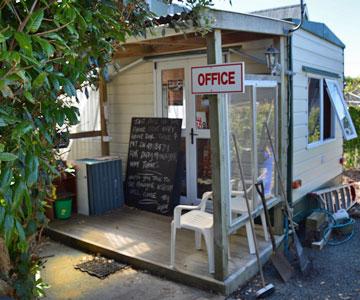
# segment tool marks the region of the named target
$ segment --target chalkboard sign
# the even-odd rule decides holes
[[[173,213],[173,208],[179,203],[181,178],[177,178],[180,173],[181,166],[179,165],[182,119],[154,118],[133,118],[132,122],[127,166],[127,170],[125,186],[126,202],[129,206],[134,206],[141,209],[162,214],[169,215]]]

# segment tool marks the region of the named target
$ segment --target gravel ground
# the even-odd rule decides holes
[[[275,287],[275,292],[266,299],[279,300],[286,300],[341,299],[345,300],[352,299],[360,299],[360,219],[357,219],[354,229],[354,235],[351,240],[343,244],[336,246],[327,245],[321,251],[307,248],[304,248],[306,253],[312,262],[313,267],[309,274],[303,275],[298,270],[290,281],[283,283],[273,266],[268,262],[264,268],[265,280],[269,283],[273,283]],[[232,294],[227,300],[240,299],[247,300],[254,299],[254,295],[257,290],[261,288],[260,277],[257,276],[245,286]]]

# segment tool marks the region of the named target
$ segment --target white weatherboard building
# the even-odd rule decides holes
[[[133,117],[182,118],[182,133],[181,150],[183,161],[181,183],[181,203],[188,204],[198,203],[203,193],[215,189],[220,197],[214,200],[213,210],[214,222],[215,276],[207,273],[207,261],[192,253],[192,245],[185,248],[175,272],[168,265],[169,236],[163,238],[163,249],[163,260],[150,255],[152,247],[142,252],[118,250],[122,258],[131,257],[131,263],[168,276],[173,279],[208,287],[226,293],[230,292],[257,272],[254,256],[243,256],[246,248],[238,248],[236,232],[249,224],[249,216],[238,211],[229,192],[241,190],[232,136],[237,140],[255,215],[263,215],[255,189],[251,188],[259,179],[263,180],[268,203],[272,210],[275,229],[280,241],[283,233],[283,220],[281,210],[284,201],[279,189],[280,183],[275,171],[274,156],[265,128],[269,128],[287,190],[287,199],[294,208],[296,217],[301,220],[315,204],[305,197],[309,192],[335,183],[342,172],[343,140],[357,137],[343,97],[344,61],[344,43],[324,24],[309,20],[306,8],[302,23],[300,5],[245,14],[211,9],[204,10],[204,16],[212,19],[212,32],[205,36],[196,33],[196,28],[190,27],[185,35],[170,28],[167,24],[179,18],[179,14],[171,14],[157,18],[158,27],[147,34],[147,38],[131,38],[114,57],[121,67],[111,73],[111,80],[100,90],[102,126],[100,132],[102,140],[92,141],[94,146],[89,146],[89,141],[74,140],[68,159],[107,154],[121,157],[125,176],[128,155],[131,121]],[[214,111],[210,109],[214,100],[206,95],[191,94],[191,68],[199,65],[245,62],[245,93],[224,94],[217,96],[218,105]],[[272,251],[269,243],[267,247],[262,248],[262,256],[267,259]],[[83,125],[81,130],[94,130]],[[91,108],[83,106],[84,113]],[[162,236],[154,234],[149,239]],[[301,23],[300,29],[293,30]]]

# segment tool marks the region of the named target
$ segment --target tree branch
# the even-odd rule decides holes
[[[18,28],[18,32],[22,32],[24,29],[32,14],[37,4],[38,0],[34,0],[33,4],[29,12],[26,17],[19,26]]]
[[[59,27],[43,32],[36,33],[35,36],[41,36],[51,33],[59,31],[67,26],[72,23],[72,22],[73,21],[69,22]]]
[[[16,9],[13,5],[12,3],[6,3],[9,7],[14,13],[15,15],[18,20],[19,24],[21,23],[21,18],[20,18],[18,13]]]

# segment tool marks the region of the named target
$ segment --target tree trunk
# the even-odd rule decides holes
[[[7,278],[11,267],[10,259],[7,248],[5,244],[5,242],[1,237],[0,240],[0,278]]]

